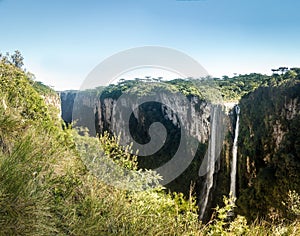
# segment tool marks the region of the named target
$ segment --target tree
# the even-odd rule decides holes
[[[20,68],[22,68],[23,64],[24,66],[23,59],[24,59],[20,52],[21,51],[16,50],[14,54],[12,55],[11,56],[11,63],[17,67]]]
[[[279,69],[277,70],[281,71],[282,74],[288,70],[288,67],[279,67]]]
[[[273,73],[274,74],[278,72],[280,70],[278,69],[271,69]]]

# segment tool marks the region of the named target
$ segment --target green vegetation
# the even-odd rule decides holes
[[[129,154],[130,147],[120,148],[117,138],[110,137],[106,134],[98,139],[87,136],[79,136],[77,130],[61,129],[62,122],[58,118],[53,109],[46,105],[41,95],[45,96],[52,93],[50,89],[33,82],[32,77],[22,70],[22,65],[19,53],[11,61],[2,55],[0,65],[0,219],[0,235],[255,235],[300,235],[300,224],[298,220],[286,221],[276,225],[269,224],[262,221],[248,225],[245,217],[239,216],[230,220],[229,216],[233,208],[232,201],[225,198],[223,207],[217,207],[211,220],[206,226],[198,221],[197,209],[192,190],[188,199],[180,193],[167,193],[161,186],[145,191],[135,191],[121,189],[105,184],[89,171],[80,157],[84,149],[77,148],[96,144],[106,154],[103,158],[113,160],[116,164],[131,170],[137,170],[136,156]],[[289,196],[282,200],[283,204],[292,214],[299,215],[299,196],[297,192],[290,192]],[[181,82],[176,85],[169,83],[174,90],[187,91],[185,95],[194,94],[193,89]],[[153,180],[160,178],[152,173]]]
[[[282,85],[288,81],[299,78],[299,72],[297,75],[298,68],[294,68],[281,75],[275,74],[271,76],[253,73],[247,75],[243,75],[235,76],[231,78],[224,76],[222,79],[216,78],[214,80],[220,88],[223,97],[225,101],[232,101],[230,100],[236,101],[240,100],[243,96],[255,90],[260,87],[273,87]]]
[[[300,84],[299,75],[298,75],[282,82],[280,86],[266,87],[260,87],[254,92],[242,98],[240,102],[241,112],[241,119],[240,140],[239,151],[240,161],[239,165],[240,181],[239,183],[240,195],[237,203],[241,214],[246,215],[248,219],[252,220],[258,217],[264,217],[270,220],[279,220],[283,218],[293,220],[298,216],[290,213],[282,203],[286,201],[290,190],[295,190],[298,194],[300,191],[300,177],[299,172],[300,164],[299,160],[300,154],[300,139],[299,132],[300,122],[299,107],[297,107],[300,91]]]
[[[292,80],[299,80],[300,68],[292,68],[289,70],[285,70],[285,73],[280,74],[274,74],[271,76],[261,74],[253,73],[245,75],[240,75],[232,77],[212,78],[211,77],[196,79],[191,78],[187,79],[176,79],[168,81],[159,80],[154,78],[142,79],[136,78],[133,80],[121,80],[116,84],[112,84],[103,89],[101,95],[102,98],[110,97],[116,99],[124,93],[128,93],[139,96],[150,95],[155,92],[162,90],[165,90],[174,93],[179,92],[189,98],[193,96],[197,96],[201,99],[210,100],[214,102],[215,100],[228,102],[233,101],[239,101],[244,96],[260,87],[275,87],[280,86]],[[100,89],[95,90],[99,93]]]
[[[116,99],[124,93],[129,93],[132,95],[140,96],[149,95],[154,95],[158,92],[163,91],[174,93],[180,93],[184,95],[189,98],[193,96],[197,96],[201,99],[206,99],[210,98],[207,96],[208,90],[212,93],[211,89],[216,87],[218,85],[208,78],[199,80],[193,79],[177,79],[169,81],[159,81],[156,79],[150,79],[146,80],[137,78],[133,80],[121,80],[116,84],[112,84],[106,87],[101,94],[101,98],[105,98],[107,97]]]
[[[40,94],[46,96],[51,94],[54,95],[57,93],[54,90],[49,87],[45,85],[41,82],[37,81],[32,81],[32,87]]]

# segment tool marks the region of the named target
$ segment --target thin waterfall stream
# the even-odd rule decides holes
[[[223,120],[223,113],[221,105],[213,105],[211,111],[210,137],[208,145],[208,149],[203,162],[199,170],[199,176],[203,176],[206,175],[206,177],[202,192],[200,203],[201,203],[199,218],[203,219],[208,203],[211,190],[214,184],[214,175],[216,171],[216,163],[220,156],[221,151],[224,137]]]
[[[237,106],[235,106],[235,112],[237,116],[236,121],[235,133],[234,138],[233,146],[232,151],[232,157],[233,155],[232,161],[231,170],[230,189],[230,193],[234,200],[236,197],[236,184],[237,166],[237,156],[238,144],[237,146],[239,131],[239,122],[240,108],[237,104]]]

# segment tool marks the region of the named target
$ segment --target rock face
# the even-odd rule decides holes
[[[222,201],[222,195],[228,194],[229,188],[229,178],[224,181],[224,176],[229,174],[219,173],[219,170],[222,169],[228,172],[229,161],[223,157],[217,158],[213,164],[213,172],[210,176],[212,186],[208,194],[201,193],[205,190],[206,175],[199,177],[198,173],[206,153],[208,141],[210,140],[211,128],[211,119],[212,105],[194,96],[189,97],[189,99],[182,99],[175,95],[160,93],[156,96],[150,99],[151,101],[138,106],[140,102],[137,98],[120,98],[102,97],[98,98],[93,95],[85,93],[79,93],[75,99],[75,92],[67,92],[61,93],[62,107],[62,116],[66,123],[76,119],[78,125],[88,127],[91,135],[101,134],[106,131],[119,134],[117,131],[122,131],[121,135],[125,145],[134,142],[145,144],[151,140],[149,129],[153,123],[157,122],[161,123],[167,132],[166,137],[161,148],[157,150],[152,154],[145,157],[141,155],[138,159],[140,168],[155,169],[167,162],[175,155],[180,143],[182,129],[185,129],[187,136],[197,143],[195,150],[187,150],[183,155],[194,154],[190,164],[180,176],[165,186],[172,190],[189,194],[191,184],[195,184],[195,190],[198,196],[207,195],[209,199],[207,205],[207,210],[216,202]],[[121,107],[120,112],[116,112],[116,107],[121,105],[132,112],[130,117],[127,121]],[[230,150],[221,152],[223,156]],[[228,117],[226,125],[230,124]],[[217,191],[219,197],[214,197]],[[203,214],[204,219],[207,214]],[[219,184],[223,186],[216,186]]]
[[[64,91],[62,92],[58,92],[60,97],[61,103],[61,116],[63,120],[67,123],[71,123],[73,121],[72,117],[74,101],[76,96],[77,91]]]
[[[239,138],[238,187],[239,185],[238,204],[240,213],[246,215],[249,219],[253,219],[260,215],[272,219],[281,216],[288,217],[284,208],[282,202],[286,201],[288,190],[296,190],[299,194],[300,188],[300,101],[300,83],[289,84],[278,87],[270,87],[260,88],[240,100],[241,114],[241,128]]]
[[[137,105],[137,102],[126,99],[118,102],[126,104],[125,109],[128,107],[133,111],[133,116],[132,118],[142,130],[145,133],[152,122],[158,121],[164,124],[167,120],[173,128],[179,128],[184,125],[188,134],[202,143],[207,142],[209,133],[210,115],[211,105],[205,102],[200,100],[196,97],[193,97],[189,100],[183,101],[174,96],[167,96],[164,94],[159,94],[160,98],[158,99],[164,103],[156,102],[153,98],[153,102],[149,102],[134,109]],[[103,133],[103,131],[112,130],[123,130],[126,125],[127,125],[125,119],[118,119],[117,122],[112,123],[114,118],[117,119],[117,114],[113,110],[117,105],[117,101],[110,98],[100,99],[101,110],[98,109],[98,114],[99,120],[97,130],[98,133]],[[130,134],[125,134],[125,136],[130,137]],[[171,108],[170,106],[164,104],[171,104]]]
[[[185,125],[188,134],[202,143],[207,142],[209,136],[210,114],[211,105],[210,104],[195,97],[190,98],[189,102],[183,104],[182,100],[176,98],[176,96],[170,97],[160,94],[161,100],[166,102],[166,104],[172,104],[172,108],[161,104],[149,103],[145,106],[139,107],[138,110],[133,111],[134,119],[139,123],[147,128],[150,122],[153,122],[153,116],[162,116],[158,119],[163,122],[168,119],[171,122],[173,127],[180,128],[180,123]],[[105,131],[122,130],[125,126],[125,120],[118,117],[114,117],[118,120],[113,123],[114,116],[117,116],[113,112],[117,104],[117,100],[112,98],[98,98],[88,94],[78,93],[75,91],[60,92],[62,118],[66,123],[70,123],[76,119],[80,119],[81,116],[92,115],[95,121],[92,125],[88,122],[85,126],[95,129],[97,133],[101,134]],[[120,102],[127,103],[128,106],[133,101],[124,99]],[[135,103],[131,104],[131,109],[137,106]],[[175,114],[180,114],[181,119],[179,122],[179,117]],[[146,122],[146,117],[151,120],[147,121]],[[130,134],[126,134],[125,136],[130,136]]]

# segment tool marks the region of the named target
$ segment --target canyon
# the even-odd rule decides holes
[[[194,157],[184,171],[173,180],[165,186],[172,191],[182,192],[188,196],[191,183],[197,196],[201,219],[208,219],[212,208],[222,203],[222,197],[230,193],[237,198],[238,212],[245,215],[250,219],[260,216],[270,217],[274,208],[278,215],[284,214],[281,203],[285,195],[278,197],[284,188],[286,192],[291,189],[299,191],[300,185],[298,172],[300,165],[299,137],[300,117],[300,87],[297,83],[292,85],[273,87],[262,87],[242,97],[236,106],[235,102],[220,104],[218,110],[212,103],[191,95],[186,103],[176,96],[167,96],[162,93],[160,95],[165,104],[172,104],[172,107],[156,102],[149,102],[140,106],[134,102],[125,99],[122,103],[131,106],[132,113],[128,125],[124,119],[114,112],[118,102],[118,97],[110,96],[96,96],[82,92],[70,91],[60,92],[62,117],[66,124],[76,120],[76,125],[88,127],[91,135],[100,135],[107,131],[114,135],[116,131],[125,131],[121,135],[125,145],[133,141],[140,143],[146,143],[150,141],[149,129],[152,123],[159,122],[164,126],[167,132],[163,140],[165,141],[159,150],[146,157],[138,156],[139,168],[155,169],[169,161],[175,154],[180,142],[180,130],[184,126],[188,135],[198,146],[196,150],[189,150]],[[207,170],[203,172],[203,163]],[[271,200],[276,196],[277,201]],[[127,125],[129,129],[124,129]]]

